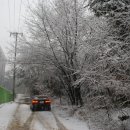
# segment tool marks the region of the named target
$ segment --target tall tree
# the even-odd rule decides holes
[[[27,43],[31,43],[31,45],[40,46],[40,52],[46,56],[50,61],[50,63],[54,65],[59,74],[58,74],[60,81],[64,86],[64,88],[70,99],[72,104],[82,104],[82,100],[81,96],[80,85],[74,85],[74,82],[80,77],[80,73],[77,73],[80,68],[79,49],[82,47],[80,47],[84,42],[83,40],[84,34],[82,30],[84,25],[83,21],[84,21],[83,17],[84,13],[84,4],[83,0],[82,2],[78,0],[56,0],[54,4],[47,6],[44,1],[39,1],[36,7],[33,9],[30,8],[30,19],[27,20],[28,30],[30,34],[30,41]]]
[[[130,18],[129,20],[130,12],[130,1],[128,0],[106,0],[108,1],[104,0],[89,0],[89,6],[91,10],[95,13],[95,15],[99,17],[99,16],[103,16],[107,18],[109,26],[110,26],[110,32],[112,36],[116,36],[117,38],[117,39],[125,41],[125,42],[129,42],[130,38],[128,37],[130,37],[129,33],[130,29]]]
[[[116,99],[115,96],[120,97],[120,98],[125,96],[122,101],[115,101],[117,102],[115,103],[120,102],[120,105],[123,106],[122,104],[127,103],[129,99],[129,95],[125,90],[129,89],[128,87],[128,83],[130,78],[129,67],[130,66],[129,62],[130,52],[129,54],[130,49],[130,45],[129,41],[130,33],[129,34],[130,28],[130,18],[129,20],[130,12],[130,1],[128,0],[103,0],[93,0],[91,1],[89,0],[89,6],[96,16],[100,17],[104,17],[106,19],[108,26],[108,34],[105,40],[106,41],[104,45],[104,46],[106,49],[106,50],[103,55],[104,55],[105,58],[102,63],[106,66],[104,72],[106,72],[107,76],[109,75],[110,77],[110,81],[108,87],[113,86],[111,89],[115,90],[111,92],[109,88],[108,90],[108,94],[112,97],[113,97],[112,102],[114,101],[113,99]],[[125,88],[122,90],[123,86]],[[118,88],[118,89],[115,88],[119,87]],[[121,93],[122,91],[122,95]]]

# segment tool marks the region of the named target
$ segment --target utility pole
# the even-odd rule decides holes
[[[18,35],[24,36],[23,35],[23,33],[14,32],[10,32],[10,36],[12,36],[13,35],[15,39],[15,46],[14,50],[15,48],[14,53],[14,60],[13,73],[13,90],[12,88],[13,96],[13,102],[15,99],[15,94],[16,80],[16,67],[17,53],[17,49],[18,39]]]

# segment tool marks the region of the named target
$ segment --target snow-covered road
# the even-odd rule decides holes
[[[8,103],[9,104],[2,105],[2,107],[0,109],[0,130],[88,130],[87,126],[85,123],[81,123],[81,122],[72,118],[70,120],[69,116],[66,121],[66,118],[61,117],[58,115],[58,111],[56,112],[40,111],[42,112],[34,112],[32,113],[29,108],[29,106],[24,104]]]
[[[7,130],[8,125],[9,125],[13,118],[13,116],[15,113],[16,107],[17,109],[17,104],[15,103],[7,103],[9,104],[4,104],[0,105],[0,130]]]

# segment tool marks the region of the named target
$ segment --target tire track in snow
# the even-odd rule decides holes
[[[51,121],[49,123],[49,119],[48,121],[44,116],[45,115],[40,115],[40,113],[36,113],[36,115],[35,115],[37,120],[43,125],[44,128],[45,126],[46,130],[69,130],[61,123],[53,112],[51,112],[52,115],[55,120],[56,124],[57,124],[57,128],[55,128],[52,126]]]
[[[25,128],[27,128],[22,130],[27,130],[25,129],[30,130],[31,130],[30,127],[32,121],[34,117],[34,113],[32,113],[30,117],[28,119],[24,125]]]
[[[18,105],[18,106],[15,113],[14,118],[10,124],[7,130],[33,130],[33,128],[31,128],[31,125],[33,121],[37,121],[43,126],[43,130],[45,129],[46,130],[68,130],[58,119],[54,113],[50,112],[41,113],[39,112],[34,112],[32,113],[24,124],[22,124],[21,119],[22,115],[23,116],[21,112],[21,109],[19,109],[23,106],[22,105]],[[36,130],[38,130],[37,128]]]
[[[57,125],[59,129],[57,130],[68,130],[59,120],[56,116],[54,112],[52,112],[54,116],[57,123]]]
[[[40,113],[36,113],[36,115],[35,115],[37,120],[43,125],[44,128],[45,126],[46,130],[59,130],[57,129],[52,127],[50,124],[43,115],[41,117]]]
[[[18,105],[18,106],[15,113],[14,118],[10,124],[7,130],[30,130],[30,126],[34,116],[34,113],[32,113],[30,117],[27,119],[26,123],[25,123],[21,125],[20,116],[23,116],[21,115],[20,114],[20,105]]]

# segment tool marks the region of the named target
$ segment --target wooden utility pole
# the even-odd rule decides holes
[[[14,50],[15,48],[14,53],[14,62],[13,75],[13,87],[12,91],[13,93],[13,101],[15,101],[15,94],[16,80],[16,67],[17,53],[17,49],[18,39],[18,35],[24,36],[23,35],[23,33],[14,32],[10,32],[10,36],[12,36],[13,35],[15,39],[15,46]]]

